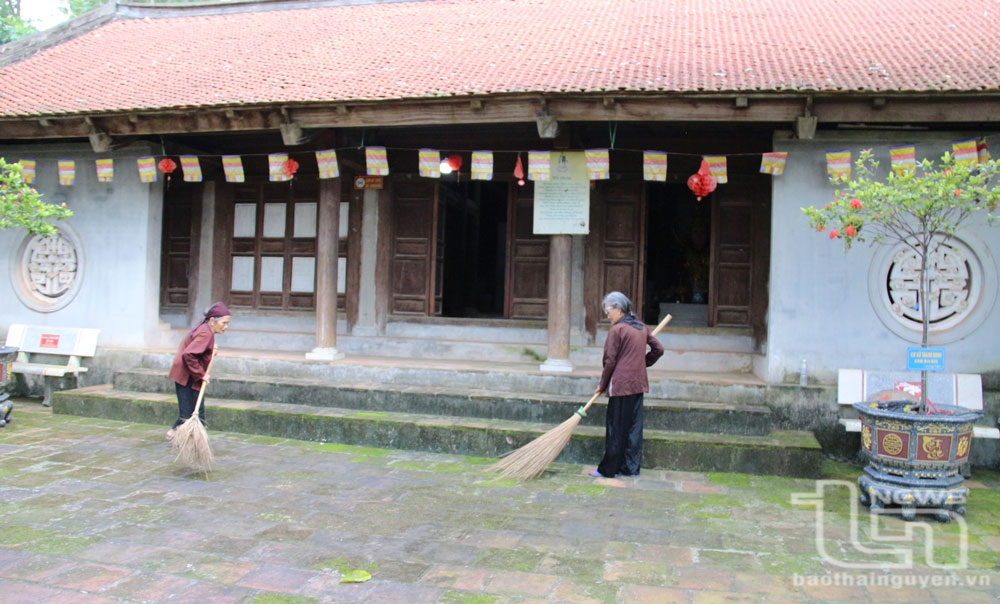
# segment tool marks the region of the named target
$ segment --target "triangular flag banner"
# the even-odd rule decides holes
[[[550,158],[552,154],[548,151],[528,151],[528,176],[530,180],[541,181],[546,181],[550,180],[551,174]]]
[[[23,159],[18,162],[22,168],[22,179],[24,183],[31,184],[33,183],[36,175],[36,160]]]
[[[709,167],[710,175],[715,178],[718,184],[724,184],[728,182],[727,173],[727,160],[726,156],[704,156],[703,158]]]
[[[643,166],[644,180],[651,181],[665,182],[666,180],[668,162],[666,153],[658,151],[643,151]]]
[[[975,164],[978,160],[978,154],[977,145],[975,139],[970,139],[966,140],[953,142],[953,152],[956,164]]]
[[[59,183],[65,186],[69,186],[73,184],[75,179],[75,160],[58,160],[58,167]]]
[[[915,146],[911,145],[904,145],[900,146],[890,147],[890,154],[891,168],[897,177],[901,177],[906,174],[915,172],[916,161],[915,160]]]
[[[387,159],[387,155],[385,147],[365,147],[366,159],[367,175],[389,175],[389,168]]]
[[[222,160],[226,182],[233,182],[240,183],[245,182],[245,174],[240,155],[223,155]]]
[[[474,180],[492,180],[493,174],[493,151],[473,151],[471,159],[471,178]]]
[[[151,183],[157,181],[156,166],[154,157],[141,157],[137,159],[138,169],[141,183]]]
[[[180,161],[183,174],[183,180],[186,182],[202,182],[202,173],[199,161],[197,156],[180,156]]]
[[[288,160],[288,155],[284,153],[268,154],[269,170],[269,180],[273,182],[281,182],[290,180],[291,177],[285,172],[284,167],[285,164]]]
[[[439,178],[441,161],[439,151],[434,149],[419,149],[419,162],[418,167],[420,176],[431,178]]]
[[[320,179],[330,179],[339,177],[339,167],[335,150],[331,149],[328,150],[316,151],[316,156]]]
[[[851,172],[851,152],[848,150],[826,152],[828,175],[831,180],[838,181],[846,181],[850,180]]]
[[[96,168],[97,180],[100,182],[112,182],[114,174],[113,163],[113,159],[108,158],[104,159],[96,159]]]
[[[988,150],[985,138],[980,140],[977,144],[978,163],[986,163],[992,159],[991,155]]]
[[[760,173],[775,175],[782,175],[784,169],[788,153],[786,152],[769,152],[762,154]]]
[[[609,167],[609,149],[592,149],[585,151],[586,165],[589,180],[601,180],[610,178]]]

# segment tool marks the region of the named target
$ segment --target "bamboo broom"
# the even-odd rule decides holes
[[[575,429],[590,407],[602,393],[597,391],[587,403],[576,411],[560,425],[525,445],[505,455],[501,460],[489,467],[487,471],[500,472],[503,477],[519,479],[528,479],[538,477],[557,458],[569,441]],[[672,317],[669,313],[653,331],[651,335],[655,336],[665,327]]]
[[[218,349],[214,347],[212,356],[208,365],[193,413],[176,429],[172,441],[172,448],[177,455],[175,460],[193,468],[207,472],[213,460],[213,455],[209,445],[207,431],[200,418],[199,413],[207,384],[208,377]]]

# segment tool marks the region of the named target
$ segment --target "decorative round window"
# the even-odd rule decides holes
[[[41,312],[52,312],[63,308],[70,303],[78,291],[83,278],[84,266],[83,250],[79,237],[67,224],[57,226],[57,233],[48,237],[28,235],[20,246],[12,261],[11,274],[15,292],[21,301],[31,309]]]
[[[920,258],[914,250],[905,244],[882,247],[873,260],[869,273],[869,296],[877,315],[890,330],[906,340],[920,343],[922,331],[921,304],[926,304],[929,313],[929,344],[941,344],[956,341],[972,333],[985,319],[992,307],[996,296],[997,285],[996,268],[986,247],[969,236],[952,237],[940,245],[930,259],[927,274],[930,281],[930,295],[926,301],[920,299]]]

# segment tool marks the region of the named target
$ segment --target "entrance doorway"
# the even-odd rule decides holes
[[[711,245],[711,203],[709,198],[698,202],[685,185],[680,183],[662,184],[648,184],[647,192],[646,295],[643,307],[643,320],[648,324],[656,324],[667,313],[673,315],[672,324],[679,326],[708,326],[709,281]]]
[[[444,236],[438,237],[443,244],[442,284],[442,315],[448,317],[479,318],[502,318],[504,314],[505,267],[507,247],[508,184],[504,182],[471,181],[461,183],[441,182],[439,188],[439,228]]]

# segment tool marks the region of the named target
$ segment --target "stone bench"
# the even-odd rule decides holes
[[[901,372],[869,371],[853,369],[840,369],[838,375],[838,386],[837,393],[839,405],[849,406],[857,402],[868,401],[874,394],[888,390],[907,392],[912,396],[918,397],[921,379],[919,372]],[[983,411],[983,402],[981,378],[979,374],[962,374],[928,373],[928,398],[931,403],[953,405],[976,411]],[[1000,428],[987,426],[974,426],[974,438],[1000,439]],[[849,432],[861,432],[861,421],[857,419],[841,418],[839,422]]]
[[[81,365],[81,359],[95,356],[99,329],[89,328],[57,327],[14,324],[8,329],[5,346],[18,348],[17,359],[9,366],[13,374],[42,376],[44,380],[44,392],[43,405],[51,406],[52,392],[65,376],[77,376],[89,370]],[[55,362],[41,362],[38,357]]]

